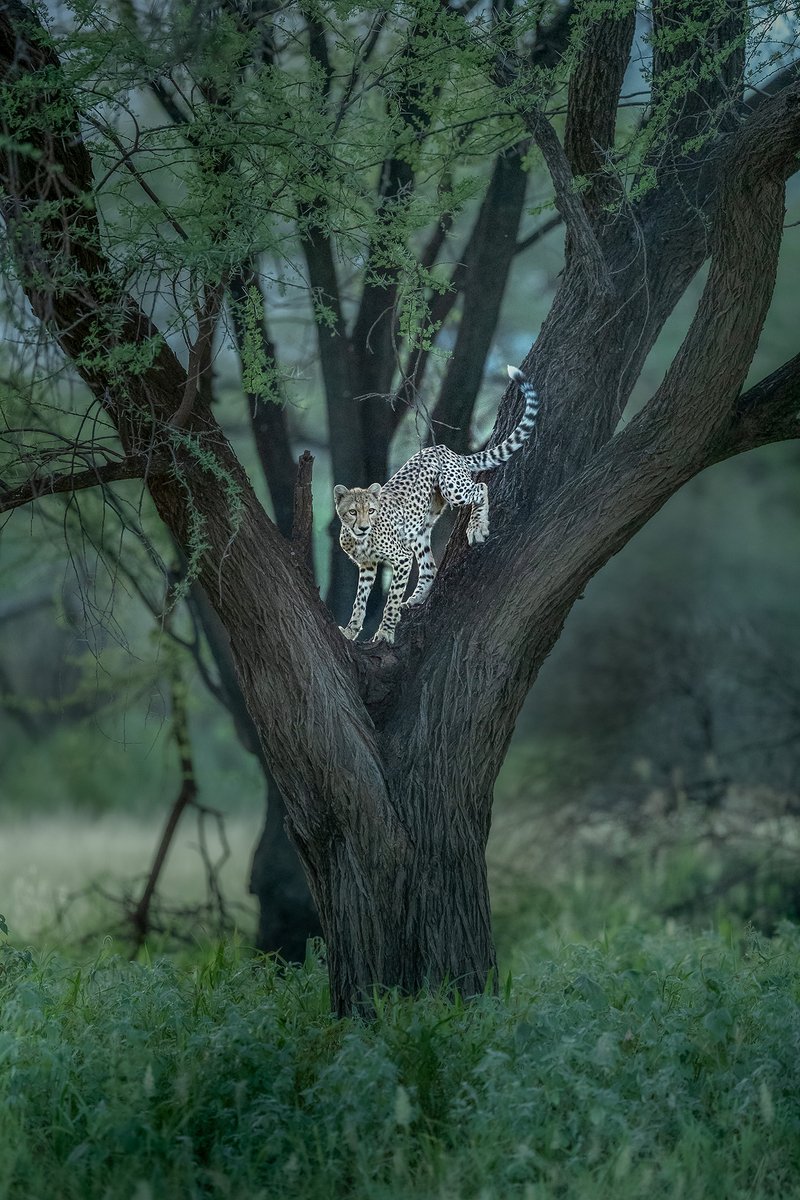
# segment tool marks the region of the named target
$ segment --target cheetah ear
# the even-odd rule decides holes
[[[375,483],[370,485],[368,489],[369,493],[377,498],[380,496],[382,489],[381,484]]]
[[[334,499],[336,503],[346,494],[348,490],[345,486],[341,485],[336,485],[333,490]]]

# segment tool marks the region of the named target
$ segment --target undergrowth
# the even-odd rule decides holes
[[[379,997],[372,1022],[330,1016],[324,967],[314,959],[291,971],[222,947],[195,966],[164,960],[133,964],[104,951],[88,965],[6,949],[0,955],[0,1196],[3,1200],[208,1198],[450,1198],[503,1199],[672,1197],[727,1200],[797,1195],[800,1164],[800,930],[786,923],[773,939],[621,931],[593,945],[562,945],[553,955],[531,942],[525,974],[504,982],[500,994],[465,1003],[440,995],[411,1000]]]

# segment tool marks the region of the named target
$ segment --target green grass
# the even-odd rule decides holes
[[[115,928],[122,911],[91,892],[81,894],[91,882],[99,883],[113,896],[127,891],[139,896],[161,832],[161,822],[112,811],[95,817],[58,810],[48,814],[34,813],[24,820],[16,814],[0,822],[0,910],[8,916],[17,938],[40,949],[78,946],[84,937]],[[261,827],[261,813],[234,813],[225,823],[230,856],[220,870],[219,881],[242,929],[252,938],[257,923],[257,903],[246,891],[250,858]],[[158,898],[176,906],[198,906],[206,897],[205,876],[198,848],[197,822],[190,812],[179,825],[160,883]],[[221,855],[221,845],[213,827],[208,828],[208,849],[215,862]],[[198,935],[197,923],[187,919],[180,924],[186,936]],[[64,909],[61,921],[55,919],[59,909]]]
[[[435,996],[412,1001],[385,996],[372,1023],[330,1017],[324,971],[316,961],[286,973],[228,950],[211,951],[202,965],[181,967],[173,960],[134,965],[106,953],[82,968],[53,956],[0,955],[0,1198],[82,1200],[279,1197],[438,1198],[695,1198],[702,1200],[800,1195],[800,929],[786,924],[775,938],[728,942],[714,935],[619,933],[593,946],[562,945],[552,957],[541,944],[529,943],[527,971],[503,987],[501,995],[463,1004]]]

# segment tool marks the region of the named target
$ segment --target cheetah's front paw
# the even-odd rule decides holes
[[[360,631],[361,630],[350,626],[347,627],[339,627],[340,631],[347,640],[357,640]]]
[[[395,635],[394,630],[385,629],[380,627],[371,640],[371,643],[385,642],[390,645],[394,643]]]
[[[470,545],[479,544],[485,542],[489,534],[488,523],[473,527],[468,527],[467,532],[467,540]]]

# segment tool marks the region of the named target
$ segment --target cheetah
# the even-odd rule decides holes
[[[525,411],[518,425],[500,445],[473,455],[461,456],[444,446],[428,447],[416,453],[382,486],[376,483],[366,488],[349,488],[338,484],[334,489],[335,509],[341,521],[340,546],[360,570],[352,616],[347,626],[339,628],[346,638],[354,641],[361,632],[367,601],[376,578],[378,563],[388,563],[393,573],[380,626],[372,641],[393,643],[402,608],[420,605],[429,595],[437,570],[431,548],[431,530],[446,506],[472,508],[467,529],[467,540],[471,545],[485,541],[489,532],[488,490],[486,483],[476,483],[471,476],[504,464],[528,439],[535,425],[539,404],[537,393],[520,370],[508,366],[508,376],[518,384],[525,401]],[[412,595],[402,604],[414,557],[418,564],[418,583]]]

